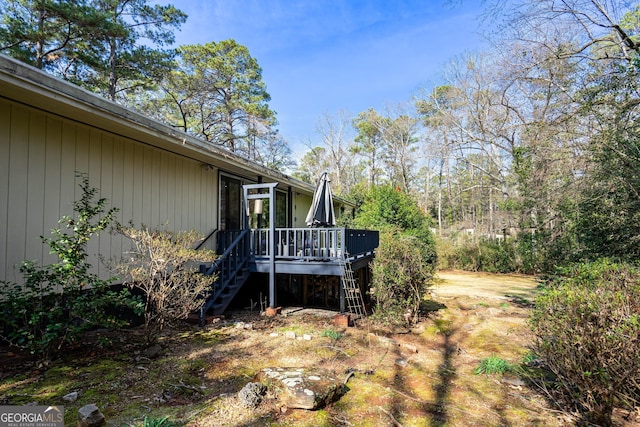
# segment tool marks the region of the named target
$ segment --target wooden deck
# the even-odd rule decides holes
[[[374,251],[379,243],[379,235],[377,231],[342,228],[276,228],[275,233],[276,238],[275,257],[275,268],[277,274],[324,275],[341,275],[340,259],[345,256],[352,264],[352,268],[356,270],[365,266],[373,259]],[[271,248],[268,229],[252,229],[250,240],[252,260],[250,264],[252,272],[269,273]]]
[[[340,285],[340,278],[346,277],[345,272],[356,272],[366,267],[373,258],[375,250],[379,243],[379,235],[377,231],[336,228],[279,228],[274,231],[274,245],[269,241],[270,229],[250,229],[231,231],[221,231],[215,230],[199,243],[198,248],[205,248],[217,251],[220,256],[214,263],[200,265],[201,273],[219,275],[200,310],[200,323],[203,325],[205,313],[222,314],[249,277],[251,272],[262,273],[269,273],[269,293],[271,302],[276,300],[275,274],[302,275],[303,303],[306,304],[320,293],[326,306],[330,295],[339,298],[341,312],[346,308],[343,289]],[[345,261],[349,263],[349,269],[345,268]]]

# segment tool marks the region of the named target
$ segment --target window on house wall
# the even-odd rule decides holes
[[[245,182],[238,178],[229,175],[221,174],[220,179],[220,221],[219,228],[221,231],[228,230],[239,230],[243,228],[243,198],[244,194],[242,186]],[[275,226],[281,228],[287,227],[288,211],[288,207],[287,192],[276,190],[275,196],[276,202],[276,222]],[[262,225],[255,224],[256,228],[268,227],[269,221],[269,208],[268,197],[264,201],[263,214],[261,217]],[[255,218],[252,218],[252,224],[256,223]]]
[[[242,182],[238,179],[225,175],[221,175],[220,178],[220,230],[238,230],[242,228],[242,196],[243,198]]]
[[[288,225],[287,221],[288,213],[287,194],[288,193],[276,190],[275,195],[276,206],[275,227],[280,228],[286,228]],[[260,228],[265,228],[269,226],[269,215],[270,211],[269,202],[268,198],[264,198],[264,203],[263,214],[261,217],[262,222]]]
[[[287,211],[288,213],[287,204],[287,193],[280,191],[276,191],[276,227],[284,228],[288,226],[287,217]]]

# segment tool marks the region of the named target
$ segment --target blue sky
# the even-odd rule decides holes
[[[213,41],[232,39],[245,46],[263,69],[263,80],[271,97],[270,107],[277,112],[280,132],[290,144],[297,157],[310,146],[320,145],[316,129],[320,120],[325,114],[335,115],[342,110],[354,115],[371,107],[383,113],[386,106],[408,101],[422,87],[430,88],[441,81],[440,76],[443,66],[458,55],[480,49],[483,42],[478,35],[482,0],[298,0],[174,0],[170,2],[190,16],[176,36],[177,44],[202,44]]]

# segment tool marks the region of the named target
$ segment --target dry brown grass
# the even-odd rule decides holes
[[[569,419],[552,409],[538,391],[516,381],[505,382],[501,375],[475,375],[473,371],[484,357],[496,355],[515,365],[521,362],[531,338],[526,323],[528,312],[526,301],[533,298],[537,284],[531,278],[521,276],[469,275],[444,273],[434,293],[435,299],[447,307],[433,312],[408,331],[391,330],[362,322],[355,328],[339,329],[332,323],[332,313],[302,310],[291,315],[269,318],[243,313],[203,328],[183,324],[166,333],[160,340],[165,352],[157,359],[145,360],[137,347],[122,343],[123,350],[110,356],[108,364],[98,355],[57,361],[47,368],[29,372],[3,372],[0,388],[0,403],[15,404],[33,401],[61,405],[61,396],[77,389],[81,399],[65,406],[69,414],[86,403],[96,403],[107,416],[110,425],[137,425],[146,416],[157,418],[165,416],[179,425],[229,427],[265,426],[557,426],[567,425]],[[236,394],[262,367],[323,367],[345,376],[349,369],[356,372],[348,381],[348,390],[340,400],[319,411],[293,410],[281,407],[275,396],[269,394],[257,409],[248,410],[239,404]],[[312,335],[312,340],[287,339],[285,331]],[[251,323],[252,329],[238,328],[237,321]]]
[[[394,331],[361,322],[357,327],[339,331],[344,335],[336,340],[323,336],[323,331],[336,329],[329,318],[302,312],[272,320],[262,319],[255,321],[253,330],[230,329],[237,336],[216,349],[220,352],[241,357],[211,367],[208,371],[223,372],[236,371],[242,367],[248,374],[267,366],[320,366],[344,373],[348,370],[355,370],[357,374],[348,381],[349,391],[337,402],[324,410],[313,412],[280,409],[276,400],[268,399],[255,411],[245,411],[239,408],[234,394],[215,398],[209,407],[189,423],[193,426],[305,425],[312,426],[354,425],[358,426],[402,425],[407,426],[477,426],[481,425],[542,426],[564,425],[566,421],[548,408],[543,396],[525,386],[505,384],[499,376],[479,376],[472,373],[482,358],[495,354],[515,364],[519,364],[527,350],[527,343],[530,338],[526,324],[527,310],[521,303],[524,298],[532,298],[536,283],[527,277],[507,277],[505,283],[494,282],[480,287],[481,277],[463,275],[462,286],[451,282],[441,282],[435,292],[436,298],[447,307],[430,315],[409,331]],[[276,337],[268,335],[274,331],[282,333],[287,330],[314,335],[311,341],[286,339],[282,334]],[[504,294],[513,293],[518,292],[518,300]],[[252,353],[255,357],[246,359],[241,356]]]

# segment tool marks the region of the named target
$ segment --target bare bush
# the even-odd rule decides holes
[[[164,230],[128,227],[120,226],[118,232],[132,241],[133,249],[128,253],[126,258],[117,263],[116,268],[122,277],[127,278],[127,283],[131,288],[142,292],[145,298],[144,322],[147,340],[152,342],[162,330],[168,320],[185,318],[202,304],[202,297],[206,289],[213,285],[216,276],[199,274],[198,268],[200,263],[214,261],[216,256],[212,251],[191,249],[203,237],[194,231],[176,233]]]

